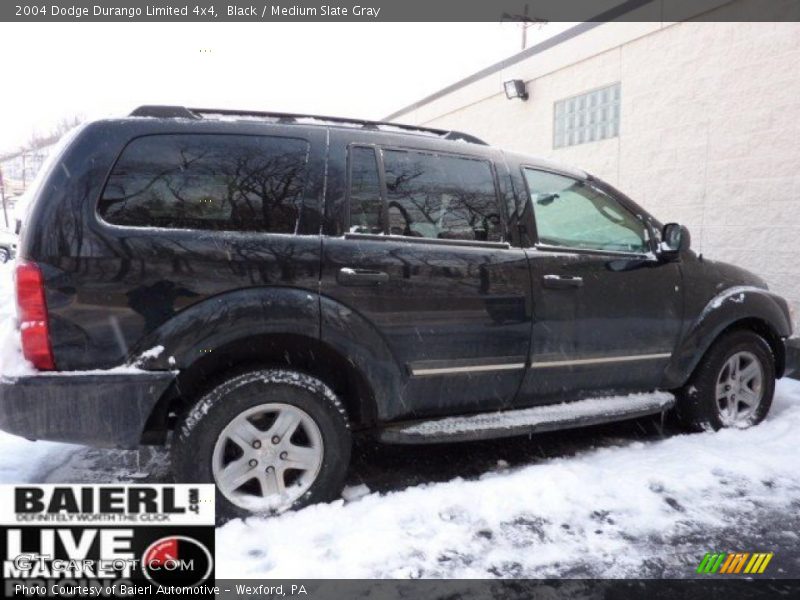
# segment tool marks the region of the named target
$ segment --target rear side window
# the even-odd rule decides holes
[[[298,231],[309,150],[308,142],[302,139],[259,136],[199,134],[195,135],[156,135],[137,138],[126,147],[112,172],[98,206],[98,214],[109,223],[126,226],[284,233],[292,233]]]
[[[502,228],[492,170],[488,162],[474,159],[401,150],[385,150],[383,156],[385,171],[389,226],[390,234],[427,238],[486,241],[499,241],[502,237]]]
[[[385,188],[381,189],[378,164],[374,149],[365,147],[352,147],[350,151],[350,233],[387,233],[400,236],[475,241],[501,241],[502,227],[493,173],[490,163],[484,160],[396,149],[382,149]],[[385,213],[389,223],[383,223]]]

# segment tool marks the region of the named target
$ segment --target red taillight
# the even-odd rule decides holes
[[[22,261],[18,261],[16,272],[16,279],[17,301],[22,341],[23,355],[39,370],[54,370],[55,366],[49,336],[48,320],[43,277],[40,269],[36,264]]]

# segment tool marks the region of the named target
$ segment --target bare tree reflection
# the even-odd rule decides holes
[[[120,160],[109,181],[99,209],[104,218],[114,224],[168,228],[292,233],[298,230],[308,147],[305,141],[251,136],[221,136],[184,135],[180,136],[155,136],[134,142]]]
[[[486,240],[499,239],[500,231],[500,217],[498,212],[496,193],[490,166],[482,161],[460,158],[392,150],[385,153],[386,176],[391,232],[396,234],[447,239]]]

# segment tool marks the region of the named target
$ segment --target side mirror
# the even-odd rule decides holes
[[[666,258],[670,258],[675,257],[689,249],[690,245],[691,237],[687,228],[676,223],[670,223],[664,226],[662,233],[662,240],[660,246],[660,254]]]

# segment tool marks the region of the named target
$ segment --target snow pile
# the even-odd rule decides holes
[[[274,518],[232,521],[218,530],[218,577],[320,578],[495,577],[599,576],[606,577],[642,576],[654,561],[673,566],[672,576],[686,577],[695,571],[698,547],[681,547],[690,539],[707,550],[714,547],[713,531],[728,527],[758,526],[757,511],[791,515],[800,500],[800,472],[797,468],[797,433],[800,429],[800,383],[789,380],[779,382],[775,403],[767,421],[753,429],[675,436],[662,440],[602,448],[518,468],[487,473],[476,481],[457,479],[444,483],[423,485],[384,495],[373,493],[354,501],[318,505]],[[760,539],[770,547],[780,535],[781,519],[773,536]]]
[[[355,486],[346,486],[342,491],[341,495],[345,502],[352,502],[370,494],[370,490],[366,484],[360,484]]]
[[[163,345],[158,345],[145,351],[140,354],[137,360],[137,363],[155,359],[159,357],[165,349]]]

